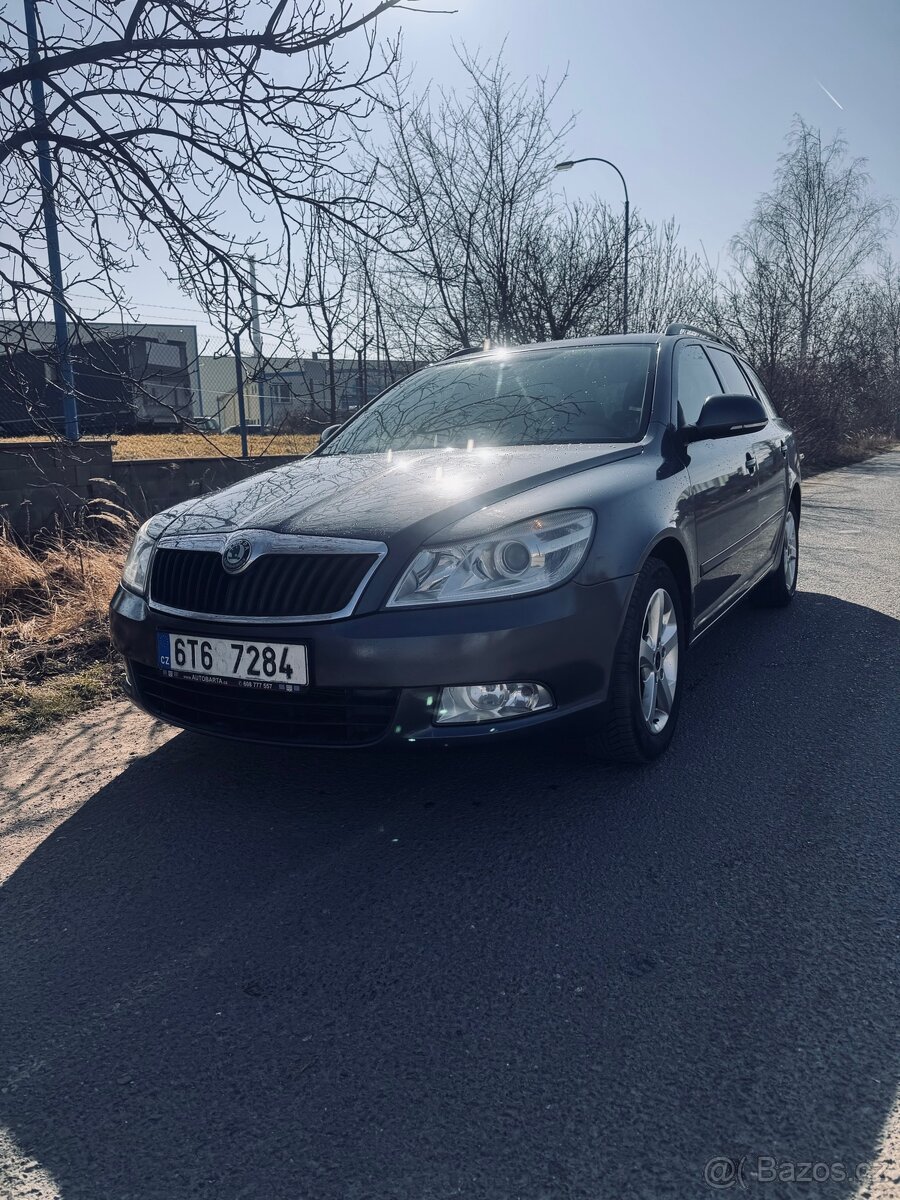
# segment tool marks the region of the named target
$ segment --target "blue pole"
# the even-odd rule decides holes
[[[73,371],[70,357],[57,219],[53,191],[52,159],[48,139],[39,137],[36,142],[51,289],[58,363],[59,382],[63,395],[63,409],[66,438],[74,442],[80,437]],[[23,0],[30,65],[37,64],[40,60],[35,7],[35,0]],[[31,93],[35,124],[39,130],[46,131],[47,123],[43,81],[37,74],[31,81]]]
[[[248,458],[248,448],[246,420],[243,367],[241,354],[240,333],[235,333],[234,338],[235,368],[236,372],[236,393],[237,397],[241,442],[241,457],[244,459]]]
[[[257,384],[260,429],[265,430],[266,376],[262,366],[263,360],[263,350],[260,326],[258,297],[254,256],[249,256],[248,260],[250,279],[252,287],[251,302],[251,340],[256,356],[254,372]]]

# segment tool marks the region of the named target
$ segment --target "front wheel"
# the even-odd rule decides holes
[[[686,629],[679,587],[669,567],[659,560],[649,559],[637,578],[623,626],[611,674],[605,723],[601,731],[598,749],[603,758],[621,762],[640,763],[650,761],[664,752],[672,738],[677,720],[683,686],[684,652],[686,648]]]
[[[799,533],[797,512],[793,504],[787,510],[782,542],[782,550],[778,561],[772,570],[761,582],[754,591],[753,598],[755,603],[762,606],[783,607],[792,601],[797,588],[799,561]]]

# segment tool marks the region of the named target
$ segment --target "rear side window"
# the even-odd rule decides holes
[[[737,395],[752,395],[752,389],[747,379],[734,357],[726,352],[709,346],[707,350],[715,368],[721,379],[726,393]]]
[[[770,418],[776,418],[777,414],[773,405],[756,373],[750,368],[748,364],[742,362],[741,365],[746,375],[747,375],[767,413]]]
[[[696,423],[704,401],[711,395],[721,394],[722,390],[718,379],[710,364],[703,347],[698,343],[684,343],[678,346],[676,353],[675,382],[675,396],[678,407],[678,420],[680,426]]]

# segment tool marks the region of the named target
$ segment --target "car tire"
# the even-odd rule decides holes
[[[605,760],[633,764],[647,763],[665,752],[675,731],[683,689],[687,630],[679,586],[671,570],[660,560],[651,557],[637,576],[614,658],[604,718],[598,737],[589,744],[590,751]]]
[[[796,504],[792,503],[786,514],[781,551],[776,565],[754,590],[752,594],[753,604],[763,607],[784,607],[792,601],[796,592],[799,570],[799,516]]]

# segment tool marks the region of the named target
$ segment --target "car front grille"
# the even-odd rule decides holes
[[[347,608],[365,577],[378,559],[378,554],[360,553],[332,554],[263,554],[237,575],[225,571],[220,553],[216,551],[159,546],[154,555],[150,585],[150,604],[186,612],[227,617],[286,618],[336,614]]]
[[[333,746],[363,745],[377,740],[387,732],[398,703],[400,689],[380,688],[333,688],[311,687],[295,692],[266,691],[227,684],[216,684],[169,676],[163,672],[132,661],[129,666],[137,697],[146,709],[165,720],[206,732],[264,742],[304,745]]]

